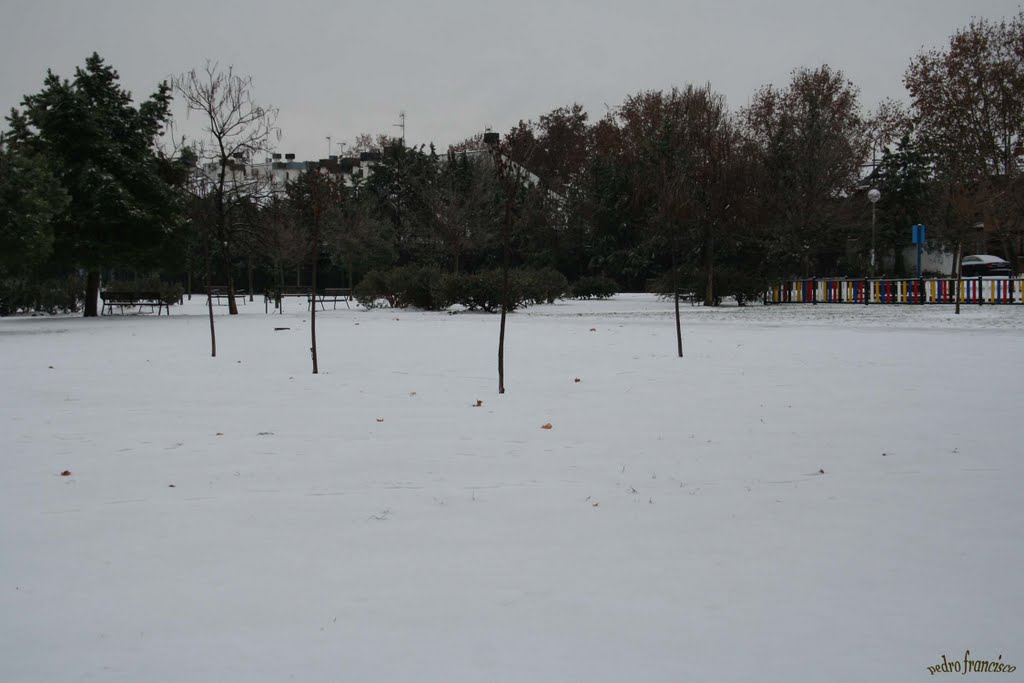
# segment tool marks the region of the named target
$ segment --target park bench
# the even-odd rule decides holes
[[[304,286],[284,286],[279,289],[269,289],[264,292],[265,312],[269,312],[269,303],[274,301],[275,307],[283,313],[281,303],[282,299],[290,297],[308,297],[309,293],[309,288]]]
[[[269,307],[271,300],[273,303],[273,307],[277,309],[281,310],[281,300],[290,297],[309,297],[309,288],[286,285],[280,289],[266,290],[263,293],[263,308],[264,312],[269,312]]]
[[[274,301],[276,309],[281,310],[281,299],[291,297],[303,297],[307,300],[308,308],[312,308],[314,300],[326,311],[325,304],[330,301],[335,309],[338,302],[344,301],[348,307],[351,297],[350,288],[325,288],[318,291],[315,297],[310,296],[310,288],[306,286],[285,286],[278,290],[267,290],[264,295],[265,301],[265,311],[269,313],[269,302]]]
[[[211,301],[216,305],[227,305],[229,298],[228,287],[211,287],[209,293]],[[235,299],[241,299],[243,306],[246,302],[245,298],[247,294],[244,290],[236,290],[234,295]]]
[[[339,301],[343,301],[350,309],[351,290],[347,288],[324,288],[317,293],[315,299],[321,306],[322,310],[325,310],[325,302],[331,302],[335,310],[336,305]]]
[[[126,308],[138,307],[140,313],[143,306],[148,306],[151,312],[155,309],[158,316],[162,308],[166,310],[168,316],[170,304],[162,299],[160,294],[155,292],[120,292],[102,291],[100,295],[102,303],[101,314],[105,311],[112,315],[114,306],[119,307],[123,315]]]

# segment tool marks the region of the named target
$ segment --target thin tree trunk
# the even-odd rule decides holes
[[[209,317],[211,336],[211,357],[216,357],[216,345],[215,328],[212,299],[212,288],[209,284],[209,277],[207,280],[207,304]]]
[[[675,322],[677,337],[677,347],[678,357],[683,358],[683,350],[681,330],[681,322],[679,300],[680,302],[679,281],[679,276],[677,264],[677,256],[673,248],[672,262],[674,302]]]
[[[227,233],[227,227],[228,217],[226,213],[227,209],[225,205],[224,192],[226,168],[226,162],[222,161],[219,178],[219,189],[216,194],[218,208],[217,219],[217,236],[220,242],[221,252],[227,277],[227,287],[229,310],[230,315],[238,315],[238,309],[234,297],[235,293],[230,244]]]
[[[714,268],[713,237],[712,228],[708,227],[706,237],[704,259],[707,279],[704,306],[715,306],[715,301],[713,287],[713,278]]]
[[[502,293],[498,353],[499,395],[505,393],[504,376],[504,346],[507,314],[509,298],[509,275],[510,257],[508,244],[511,219],[511,194],[506,188],[506,196],[505,219],[502,232],[503,256],[502,269],[503,273],[502,282]]]
[[[238,315],[238,310],[237,303],[235,299],[235,283],[230,263],[230,257],[225,259],[227,263],[227,273],[229,314],[234,315]],[[224,251],[229,252],[227,246]]]
[[[205,272],[205,285],[207,296],[207,305],[210,325],[211,337],[211,357],[216,357],[216,344],[212,297],[211,251],[209,241],[209,234],[204,229],[204,250]]]
[[[317,263],[317,248],[318,236],[314,227],[314,236],[313,243],[312,266],[310,298],[311,320],[311,351],[313,374],[318,374],[318,362],[316,332],[316,308],[317,276],[318,272]]]
[[[249,301],[252,302],[254,301],[253,297],[254,279],[252,258],[253,257],[249,256],[247,264],[248,276],[248,290]]]
[[[954,262],[955,290],[955,314],[960,315],[960,301],[962,282],[962,268],[961,264],[962,254],[962,240],[957,245]]]
[[[278,308],[279,314],[283,314],[283,289],[285,285],[285,272],[283,263],[279,263],[278,272],[278,293],[282,295],[277,297],[278,301]]]
[[[83,317],[98,317],[97,303],[100,285],[100,274],[98,270],[89,270],[87,274],[86,285],[86,291],[84,305],[84,312]]]
[[[504,378],[504,346],[506,325],[507,307],[507,286],[508,276],[507,269],[503,269],[503,298],[501,306],[498,354],[498,391],[499,395],[505,393]]]

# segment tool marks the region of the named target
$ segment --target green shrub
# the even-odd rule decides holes
[[[425,310],[440,310],[450,305],[446,300],[438,297],[441,291],[438,286],[443,274],[436,268],[410,265],[391,269],[387,271],[370,271],[354,289],[353,296],[363,307],[372,308],[380,306],[382,301],[392,308],[402,308],[413,307]]]
[[[734,297],[738,305],[744,306],[747,302],[761,300],[768,288],[768,280],[760,274],[724,266],[715,269],[713,277],[713,305],[719,305],[725,297]],[[703,270],[681,270],[679,274],[679,289],[681,294],[692,294],[697,301],[704,301],[707,286],[706,275]],[[668,271],[648,283],[648,290],[667,298],[674,296],[672,272]]]
[[[548,267],[540,270],[528,270],[516,271],[520,278],[524,297],[529,304],[552,304],[556,301],[565,297],[569,289],[568,281],[563,274],[553,268]]]
[[[715,277],[715,287],[719,288],[722,294],[733,296],[740,307],[751,301],[762,301],[769,287],[769,280],[761,274],[737,270],[727,269]]]
[[[387,284],[389,291],[395,294],[397,307],[403,308],[412,307],[424,310],[436,310],[443,308],[435,300],[433,294],[434,283],[441,277],[441,271],[437,268],[422,266],[407,266],[391,269],[387,275]]]
[[[492,312],[500,308],[501,302],[502,280],[502,274],[500,270],[491,270],[478,273],[447,276],[445,280],[447,289],[446,297],[450,302],[461,305],[470,311],[481,310],[488,312]],[[510,271],[510,290],[514,289],[512,273]]]
[[[49,278],[42,280],[34,280],[24,277],[0,279],[0,315],[9,315],[21,312],[69,313],[78,312],[85,301],[85,279],[77,275],[70,275],[65,277]]]
[[[458,275],[443,273],[433,280],[431,284],[431,296],[440,309],[447,308],[453,304],[460,303],[466,298],[470,285],[468,276],[462,274]]]
[[[454,304],[459,304],[472,311],[481,310],[490,313],[501,309],[503,275],[499,268],[471,274],[446,274],[433,267],[405,266],[383,272],[371,270],[354,289],[353,295],[360,304],[369,309],[386,304],[396,308],[416,307],[425,310],[443,310]],[[509,272],[509,310],[539,303],[551,303],[563,297],[568,289],[568,283],[564,276],[556,270],[548,268],[540,270],[515,269]]]
[[[494,269],[472,274],[448,275],[443,277],[439,283],[439,297],[451,304],[458,304],[471,311],[495,312],[501,309],[503,275],[501,269]],[[522,270],[510,270],[509,275],[509,297],[508,310],[514,310],[528,305],[533,300],[527,297],[525,284],[526,276]]]
[[[675,291],[672,271],[667,271],[647,282],[647,291],[656,294],[663,298],[669,298],[674,296]],[[695,278],[694,274],[688,271],[680,270],[678,277],[678,286],[680,294],[687,294],[693,292],[693,283]]]
[[[582,277],[573,284],[572,289],[572,297],[576,299],[604,299],[609,298],[618,293],[619,289],[618,284],[613,279],[602,276],[589,276]]]
[[[353,289],[352,295],[363,308],[371,309],[380,307],[384,301],[391,307],[395,307],[396,303],[394,296],[389,292],[385,273],[375,270],[371,270],[363,278]]]

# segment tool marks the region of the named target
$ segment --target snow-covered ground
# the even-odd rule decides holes
[[[805,305],[709,309],[683,305],[685,359],[677,359],[670,303],[636,294],[601,302],[568,302],[516,312],[508,321],[506,395],[496,392],[497,315],[331,309],[317,317],[321,375],[310,375],[308,313],[293,299],[286,315],[266,315],[259,299],[234,318],[218,307],[218,358],[209,358],[208,325],[198,298],[164,315],[0,319],[0,681],[920,681],[943,656],[997,659],[1024,667],[1024,402],[1024,307],[950,307]]]

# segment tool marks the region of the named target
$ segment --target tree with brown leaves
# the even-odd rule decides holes
[[[846,237],[856,229],[845,217],[842,199],[854,193],[861,180],[862,162],[868,157],[872,138],[872,122],[863,115],[859,102],[859,90],[839,71],[824,65],[816,69],[797,69],[785,90],[769,85],[758,90],[742,113],[745,129],[761,166],[759,194],[763,203],[765,257],[780,267],[802,272],[806,275],[833,269],[845,245]]]
[[[1024,10],[1008,20],[994,21],[979,18],[954,34],[945,48],[923,51],[915,57],[903,78],[911,99],[915,125],[922,146],[934,161],[944,200],[943,224],[947,241],[961,246],[979,224],[997,242],[1007,260],[1024,253],[1024,187],[1020,182],[1024,165]]]

